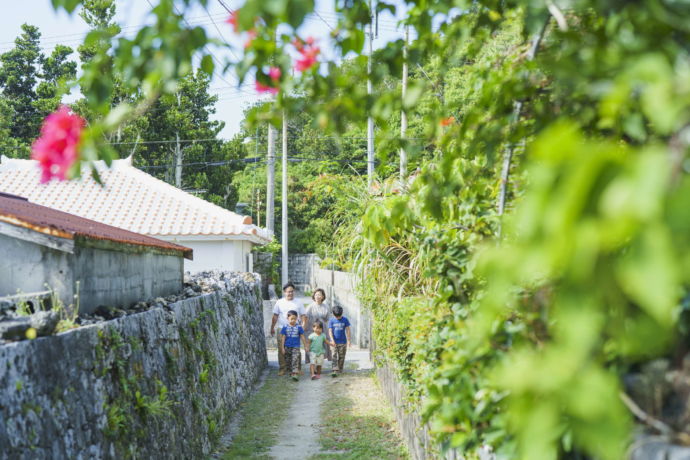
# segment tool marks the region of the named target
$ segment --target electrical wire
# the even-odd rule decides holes
[[[218,65],[222,66],[222,64],[218,58],[216,57],[214,53],[210,51],[206,45],[204,45],[203,49],[207,54],[211,56],[212,60]],[[173,3],[173,8],[176,14],[178,14],[189,28],[191,28],[190,24],[184,16],[179,11]],[[223,75],[219,73],[214,70],[213,75],[217,76],[221,80],[232,87],[233,83],[231,83],[223,77]],[[153,11],[154,8],[150,0],[146,0]],[[241,87],[237,89],[240,92],[244,92]]]
[[[180,166],[188,167],[191,166],[202,166],[206,167],[211,166],[222,166],[237,163],[266,163],[267,159],[264,157],[248,157],[246,158],[218,161],[205,161],[184,163],[180,163]],[[367,163],[368,159],[343,159],[321,158],[299,157],[289,157],[286,159],[290,162],[338,163],[350,164],[355,163]],[[170,164],[165,165],[141,165],[136,167],[140,169],[160,169],[171,168]],[[389,164],[397,164],[396,161],[386,163]],[[376,160],[377,165],[381,165],[380,161]]]
[[[211,20],[213,25],[227,46],[231,54],[239,61],[241,60],[234,51],[229,43],[216,23],[211,16],[211,15],[207,7],[204,3],[203,7],[206,12],[206,13]]]

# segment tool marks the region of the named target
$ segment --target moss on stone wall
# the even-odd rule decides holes
[[[239,404],[240,395],[247,394],[266,363],[261,314],[261,301],[252,283],[237,282],[231,292],[210,294],[200,298],[193,298],[171,305],[171,310],[156,309],[93,326],[77,329],[60,335],[0,347],[0,364],[9,371],[0,377],[0,416],[6,423],[0,423],[0,440],[11,458],[74,458],[78,457],[119,458],[198,458],[208,454],[224,429],[232,409]],[[22,422],[22,411],[33,421],[33,425]]]

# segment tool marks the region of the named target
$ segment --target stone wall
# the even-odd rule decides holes
[[[223,431],[232,412],[248,393],[266,364],[266,353],[262,327],[262,304],[259,293],[259,281],[249,274],[234,274],[225,278],[226,289],[111,321],[76,329],[54,336],[6,344],[0,347],[0,459],[145,458],[201,458],[209,454]]]
[[[409,402],[404,387],[397,378],[393,365],[384,361],[379,361],[376,368],[377,376],[383,391],[393,409],[403,439],[407,445],[411,458],[415,460],[440,459],[447,460],[461,460],[465,458],[461,453],[454,449],[450,449],[444,452],[434,444],[428,430],[428,426],[423,423],[417,407]],[[481,460],[496,460],[495,456],[486,448],[480,448],[469,457]]]

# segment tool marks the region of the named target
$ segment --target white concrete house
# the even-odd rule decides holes
[[[31,202],[113,226],[178,244],[193,249],[194,260],[185,260],[185,271],[196,272],[209,269],[218,269],[238,271],[253,271],[251,251],[254,246],[266,244],[273,238],[267,230],[253,225],[251,217],[239,215],[185,192],[150,175],[132,166],[131,159],[115,160],[109,169],[103,162],[98,162],[96,166],[103,182],[102,187],[87,173],[79,180],[40,184],[40,171],[35,161],[12,159],[2,156],[0,160],[0,191],[27,198]]]

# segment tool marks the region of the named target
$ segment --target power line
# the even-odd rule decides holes
[[[248,158],[238,159],[218,161],[197,162],[183,163],[179,164],[182,166],[196,166],[200,165],[207,166],[219,166],[231,164],[240,162],[245,163],[260,163],[266,161],[260,157],[250,157]],[[168,165],[157,165],[135,166],[139,169],[164,169],[172,167],[169,163]]]
[[[246,158],[218,161],[206,161],[183,163],[180,166],[221,166],[236,163],[265,163],[268,161],[263,157],[248,157]],[[337,159],[321,158],[299,157],[287,157],[288,161],[293,162],[336,163],[367,163],[367,159]],[[173,167],[169,164],[168,164],[166,165],[146,165],[134,166],[140,169],[164,169]],[[396,162],[388,162],[388,164],[392,164]],[[376,159],[377,164],[381,163]]]
[[[233,14],[235,10],[231,10],[225,3],[223,0],[218,0],[218,1],[222,7],[226,10],[228,14]]]
[[[328,28],[332,31],[336,30],[320,15],[316,9],[315,8],[314,13]]]
[[[239,61],[241,60],[234,51],[231,46],[228,42],[220,29],[216,23],[211,16],[206,5],[204,3],[203,7],[216,30],[217,30],[219,34],[227,46],[231,54]]]
[[[161,140],[132,141],[108,142],[101,143],[101,145],[109,145],[113,146],[120,145],[124,146],[129,145],[145,145],[168,144],[180,142],[181,143],[191,143],[224,142],[230,142],[236,138],[201,138],[201,139]],[[328,136],[311,136],[307,139],[323,139],[346,140],[366,140],[366,137],[350,137]],[[267,136],[247,136],[242,139],[265,140]],[[396,140],[401,139],[398,137],[379,137],[380,140]],[[298,135],[288,135],[287,139],[301,139],[302,137]],[[8,147],[10,146],[4,148],[17,149],[24,149],[29,146],[20,146]],[[430,140],[426,138],[414,138],[406,137],[405,140]]]
[[[65,34],[60,35],[42,36],[40,40],[41,44],[62,44],[67,43],[82,42],[89,32],[81,32],[77,33]],[[140,24],[125,26],[120,26],[121,31],[115,38],[123,36],[125,31],[134,30],[138,30],[143,27],[151,24],[142,23]],[[190,19],[190,24],[203,26],[212,24],[207,19],[196,21],[192,19],[206,17],[202,16],[197,16]],[[0,45],[16,45],[16,41],[8,41],[6,42],[0,42]],[[1,46],[0,50],[7,50],[12,49],[15,47]],[[223,17],[225,13],[218,13],[212,16]],[[67,37],[78,37],[71,39],[64,39]],[[49,49],[49,47],[41,47],[44,49]],[[212,22],[214,20],[210,18]]]
[[[203,50],[210,55],[213,61],[218,65],[222,65],[219,59],[210,51],[206,45],[204,45]],[[188,27],[191,28],[191,24],[187,20],[179,11],[173,3],[174,12],[179,15]],[[223,75],[214,71],[213,74],[217,76],[221,80],[228,84],[228,85],[232,86],[233,84],[231,83],[222,76]],[[153,10],[154,8],[150,1],[151,0],[146,0],[149,5]],[[244,92],[241,87],[237,90],[240,92]]]

